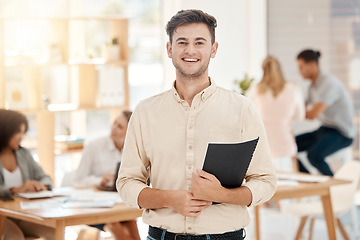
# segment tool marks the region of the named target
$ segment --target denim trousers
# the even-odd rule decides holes
[[[333,176],[333,173],[328,164],[326,163],[325,158],[330,155],[341,149],[345,148],[351,145],[353,139],[345,136],[340,132],[336,129],[322,126],[315,131],[303,134],[296,136],[296,143],[298,148],[298,152],[306,151],[309,162],[321,173],[325,175]],[[299,171],[309,173],[305,166],[298,159],[299,167]]]

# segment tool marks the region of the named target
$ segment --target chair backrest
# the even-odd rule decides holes
[[[347,162],[335,173],[334,178],[348,180],[352,183],[338,185],[331,187],[331,195],[334,213],[339,214],[343,213],[349,209],[353,203],[353,201],[358,185],[360,177],[360,162],[352,160],[352,161]]]

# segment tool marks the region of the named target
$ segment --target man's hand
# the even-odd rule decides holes
[[[312,120],[318,118],[320,114],[322,114],[328,107],[329,106],[325,103],[319,102],[320,103],[315,103],[310,110],[306,111],[306,119],[308,119]]]
[[[112,185],[112,184],[115,180],[115,175],[113,174],[105,174],[102,179],[100,185],[101,186],[107,186]]]
[[[191,188],[193,196],[198,199],[208,200],[209,201],[218,202],[218,198],[224,190],[226,190],[221,184],[219,180],[213,175],[202,170],[199,169],[192,173],[192,184]]]
[[[212,204],[213,203],[209,201],[199,200],[194,197],[190,191],[180,190],[178,191],[172,191],[170,197],[169,207],[171,208],[182,215],[186,217],[197,217],[201,212],[203,210]]]

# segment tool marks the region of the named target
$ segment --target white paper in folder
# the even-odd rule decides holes
[[[122,106],[124,103],[124,69],[121,67],[107,67],[98,70],[98,85],[99,83],[98,92],[98,105],[102,107],[109,106]]]

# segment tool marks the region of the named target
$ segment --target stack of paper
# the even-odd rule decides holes
[[[291,180],[301,182],[324,182],[329,180],[330,178],[329,176],[319,175],[302,174],[290,173],[278,173],[276,174],[278,179]]]

